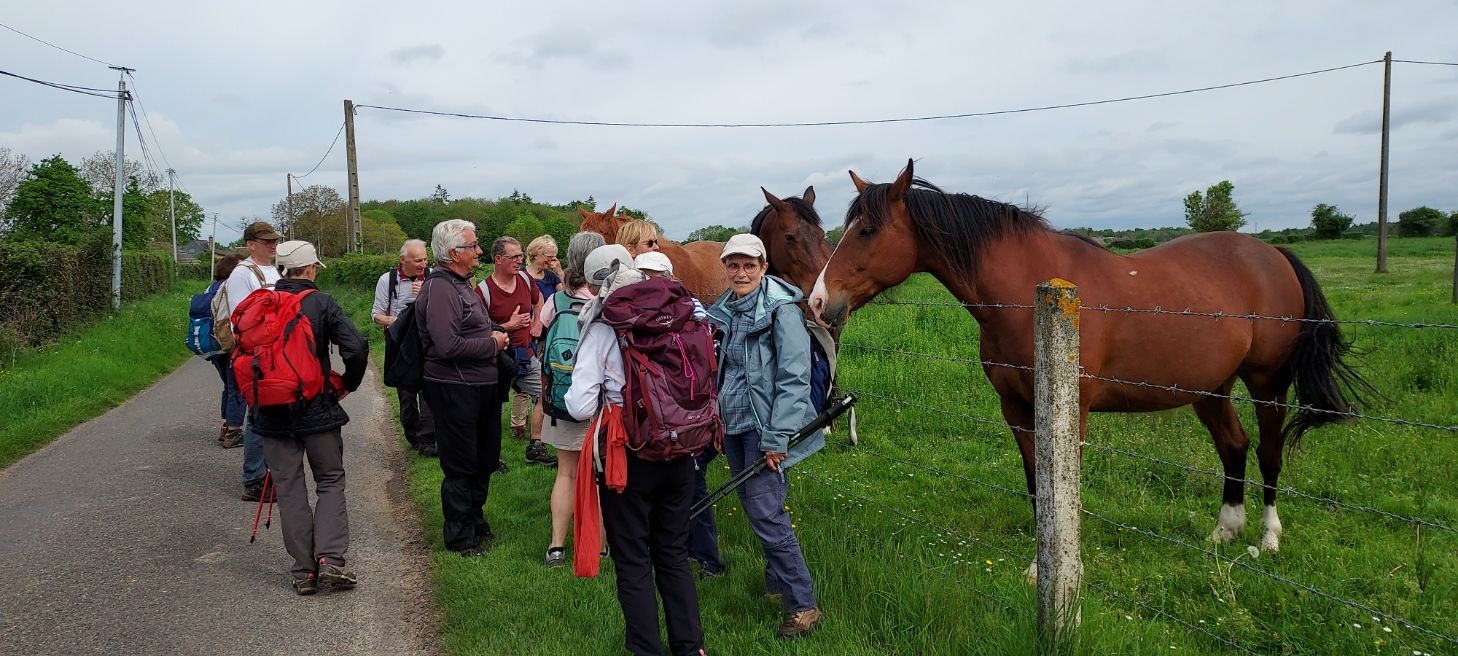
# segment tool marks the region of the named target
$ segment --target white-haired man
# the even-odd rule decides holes
[[[381,275],[376,284],[372,314],[373,321],[389,336],[388,329],[407,305],[414,303],[424,281],[428,266],[425,241],[411,238],[401,246],[398,267]],[[438,456],[433,418],[421,393],[397,389],[400,408],[400,420],[409,446],[423,456]]]

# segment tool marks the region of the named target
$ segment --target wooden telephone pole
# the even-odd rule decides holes
[[[1378,233],[1378,247],[1376,273],[1387,273],[1387,213],[1390,121],[1390,89],[1392,54],[1389,50],[1384,56],[1384,80],[1381,149],[1379,184]]]
[[[347,248],[348,252],[361,252],[361,224],[354,123],[354,107],[351,100],[345,99],[344,103],[348,180],[348,203],[346,220]]]
[[[286,210],[288,214],[289,222],[288,228],[286,232],[289,239],[293,239],[294,224],[296,220],[292,208],[292,174],[287,172],[286,177],[287,186],[286,205]],[[322,249],[322,244],[316,244],[316,248]]]

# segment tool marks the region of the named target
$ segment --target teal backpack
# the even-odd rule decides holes
[[[551,298],[554,305],[553,319],[545,334],[541,359],[543,406],[543,412],[554,420],[576,421],[566,408],[565,397],[569,389],[580,337],[578,317],[588,301],[571,297],[564,291],[553,294]]]

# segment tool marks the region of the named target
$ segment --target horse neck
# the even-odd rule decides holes
[[[1050,240],[1045,238],[1049,233],[1036,231],[1026,235],[1008,236],[983,246],[979,252],[975,269],[969,272],[958,271],[942,257],[933,258],[926,267],[960,302],[971,305],[996,304],[1028,304],[1033,297],[1033,287],[1025,281],[1037,278],[1040,271],[1048,270],[1058,256],[1049,250]],[[983,325],[1008,317],[1009,313],[993,308],[968,307],[969,311],[978,322]]]

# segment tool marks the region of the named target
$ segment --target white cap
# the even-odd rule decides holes
[[[275,263],[286,270],[305,267],[315,263],[321,268],[327,268],[319,259],[314,245],[306,241],[294,240],[278,244]]]
[[[585,260],[583,270],[588,283],[594,287],[599,287],[605,282],[615,263],[620,263],[622,267],[633,267],[633,258],[624,246],[617,244],[611,244],[598,247],[590,252]]]
[[[671,260],[664,254],[656,251],[648,251],[637,256],[634,261],[634,267],[640,270],[647,270],[663,272],[667,273],[671,275],[673,271]]]
[[[732,255],[746,255],[763,260],[767,259],[765,247],[761,239],[751,233],[733,235],[725,245],[720,257],[721,261]]]

